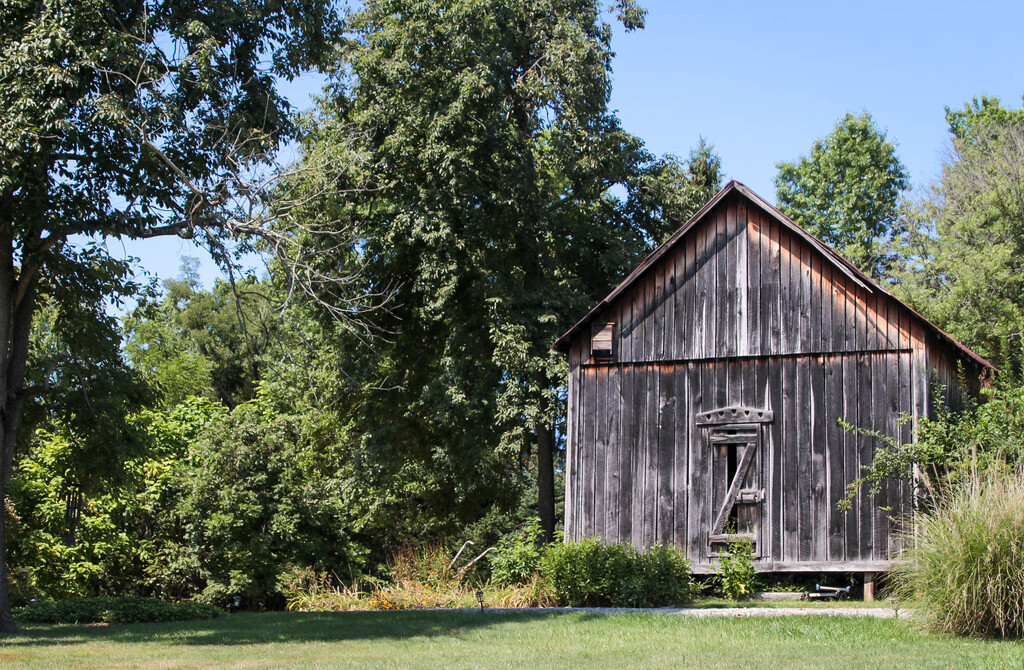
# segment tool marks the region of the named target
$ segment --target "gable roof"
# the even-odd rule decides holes
[[[707,214],[732,193],[739,193],[817,250],[849,279],[869,293],[878,292],[884,294],[906,309],[937,337],[952,346],[974,363],[985,368],[995,369],[991,364],[891,294],[833,249],[803,228],[740,182],[732,180],[671,236],[656,249],[601,301],[552,345],[552,349],[565,353],[569,349],[571,340],[595,318],[599,312],[622,294],[683,239],[687,233],[702,221]]]

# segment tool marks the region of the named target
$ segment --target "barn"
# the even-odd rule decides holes
[[[569,358],[565,515],[566,540],[590,537],[646,548],[658,542],[687,550],[695,573],[709,573],[729,541],[753,542],[757,569],[763,572],[874,572],[890,568],[896,539],[894,520],[905,514],[911,478],[890,481],[876,496],[861,492],[848,512],[836,508],[850,484],[873,458],[877,438],[844,428],[838,421],[907,442],[913,438],[914,422],[941,402],[957,403],[991,365],[899,301],[838,254],[744,186],[732,181],[553,345]],[[933,392],[933,380],[948,388],[944,395]]]

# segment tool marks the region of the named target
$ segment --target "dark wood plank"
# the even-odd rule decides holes
[[[739,279],[746,316],[746,336],[741,349],[742,355],[764,355],[761,345],[761,313],[760,299],[761,291],[759,283],[761,278],[761,235],[760,220],[754,213],[758,208],[748,208],[744,202],[739,209],[740,223],[744,226],[743,243],[745,248],[743,268],[743,274]]]
[[[822,282],[823,262],[823,257],[808,248],[808,257],[807,261],[809,284],[808,316],[810,332],[807,351],[812,352],[819,352],[823,351],[822,347],[823,317],[822,313],[825,300],[824,287]]]
[[[696,227],[696,254],[695,277],[694,329],[691,350],[691,358],[703,358],[708,350],[706,344],[709,337],[709,325],[712,315],[711,306],[709,300],[711,253],[713,249],[713,235],[709,235],[710,223],[704,223]]]
[[[898,372],[898,359],[896,354],[877,354],[872,357],[873,395],[873,416],[874,429],[880,433],[893,437],[897,437],[896,416],[892,406],[898,399],[898,379],[890,379],[889,371]],[[890,512],[884,508],[890,506],[889,486],[883,486],[875,498],[872,543],[872,559],[887,559],[890,522]],[[871,456],[874,460],[875,451],[883,446],[878,440],[873,440]]]
[[[593,448],[594,492],[593,532],[596,537],[607,537],[608,530],[607,525],[608,513],[606,509],[606,492],[608,488],[607,471],[609,440],[607,416],[607,401],[608,397],[607,370],[606,365],[594,369],[594,390],[593,395],[595,399],[594,432]]]
[[[649,426],[647,408],[649,395],[648,384],[651,369],[647,366],[636,366],[634,370],[633,391],[633,402],[635,421],[634,425],[635,441],[633,467],[634,476],[632,494],[633,501],[632,514],[632,536],[634,544],[637,548],[643,548],[645,533],[645,504],[648,493],[647,468]]]
[[[769,222],[770,230],[770,244],[768,250],[768,271],[766,275],[768,282],[767,287],[769,291],[767,298],[762,300],[762,304],[770,306],[768,333],[768,341],[765,349],[768,354],[778,354],[784,352],[784,342],[782,334],[782,323],[781,274],[782,270],[781,225],[772,217]]]
[[[800,352],[813,352],[815,344],[813,338],[813,333],[811,324],[814,311],[814,299],[812,287],[811,256],[811,248],[801,240],[799,244],[799,293],[800,297],[799,310]]]
[[[857,427],[869,429],[873,428],[873,392],[875,383],[872,373],[872,355],[858,356],[859,393],[858,398],[858,418]],[[858,516],[860,517],[859,534],[859,557],[864,560],[871,560],[873,553],[872,545],[875,499],[865,491],[860,497],[860,507]],[[858,440],[859,448],[858,473],[862,467],[870,464],[874,448],[873,439],[862,434]]]
[[[839,502],[844,498],[846,485],[845,466],[845,439],[844,432],[838,420],[842,416],[844,400],[843,363],[841,356],[831,355],[825,359],[824,367],[825,405],[824,417],[828,490],[827,501],[829,518],[828,531],[829,535],[828,550],[828,560],[846,560],[846,513],[838,509]]]
[[[829,353],[834,351],[833,344],[833,318],[835,295],[835,289],[833,275],[834,268],[830,262],[824,262],[821,268],[821,327],[820,352]]]
[[[719,254],[719,280],[720,284],[716,311],[719,316],[719,331],[717,339],[717,355],[735,356],[737,352],[737,339],[739,328],[739,318],[741,314],[737,281],[738,277],[737,201],[731,198],[725,209],[725,227]]]
[[[689,442],[691,433],[689,424],[695,413],[690,408],[691,399],[686,365],[676,365],[674,369],[674,385],[677,396],[674,419],[676,430],[673,457],[673,522],[672,545],[689,549],[687,529],[689,486]]]
[[[830,479],[827,466],[826,419],[828,409],[826,404],[825,379],[826,372],[823,358],[815,356],[809,360],[811,403],[810,415],[811,419],[810,508],[812,535],[811,555],[810,560],[827,560],[829,530],[831,526],[828,487]]]
[[[636,408],[634,390],[634,367],[626,366],[621,368],[620,403],[623,409],[620,421],[619,477],[618,542],[634,544],[633,529],[633,508],[635,457],[637,451],[636,428]]]
[[[692,564],[707,563],[707,552],[705,536],[708,521],[704,518],[708,495],[710,469],[704,451],[704,429],[698,429],[694,422],[696,413],[710,408],[704,396],[705,388],[704,380],[706,364],[695,363],[687,365],[688,386],[691,392],[691,415],[687,421],[690,430],[689,451],[689,481],[690,489],[688,517],[688,534]]]
[[[860,390],[858,356],[850,354],[843,357],[843,419],[849,425],[856,426],[859,422],[859,394]],[[860,556],[859,530],[861,523],[860,510],[864,496],[858,493],[852,502],[852,510],[845,515],[845,535],[846,561],[859,560]],[[845,485],[849,485],[860,476],[859,463],[859,438],[856,433],[843,429],[845,464]]]
[[[609,447],[607,455],[607,476],[605,538],[611,542],[621,542],[620,533],[620,516],[622,508],[621,493],[621,453],[623,448],[620,424],[623,409],[621,405],[621,378],[622,370],[617,366],[611,366],[608,371],[606,399],[607,399]]]
[[[665,361],[666,313],[665,290],[667,265],[663,261],[653,268],[652,277],[653,291],[650,297],[650,319],[653,323],[653,329],[651,347],[651,361]]]
[[[657,508],[659,497],[658,449],[660,436],[659,412],[660,376],[658,367],[650,366],[646,372],[647,390],[647,433],[645,443],[645,471],[643,535],[643,547],[648,548],[656,542],[657,534]]]
[[[657,471],[658,481],[658,504],[656,529],[656,542],[667,546],[672,543],[674,521],[673,516],[673,506],[674,500],[673,489],[675,481],[673,475],[674,448],[677,439],[675,425],[677,396],[674,365],[663,365],[660,370],[659,391],[660,402],[658,419],[659,429]]]
[[[799,451],[797,447],[799,438],[798,418],[801,413],[798,385],[797,362],[792,359],[783,359],[778,362],[782,369],[782,413],[781,457],[783,472],[781,488],[783,506],[782,511],[783,533],[782,556],[784,560],[799,561],[799,525],[800,493],[798,486],[799,482]]]
[[[768,359],[767,365],[769,400],[765,406],[773,409],[775,413],[775,420],[767,426],[768,443],[765,448],[769,459],[768,465],[769,477],[768,496],[770,503],[768,512],[769,526],[769,544],[765,553],[775,560],[783,560],[783,531],[785,500],[784,485],[783,430],[785,415],[783,410],[786,401],[783,386],[783,364],[775,359]]]
[[[594,522],[595,467],[593,450],[596,406],[595,389],[595,374],[593,368],[584,368],[582,377],[581,392],[583,400],[583,410],[581,418],[581,442],[580,446],[581,478],[580,487],[582,495],[580,513],[581,526],[580,533],[582,537],[592,537],[595,531]]]
[[[796,361],[796,400],[797,408],[795,442],[797,458],[796,487],[799,496],[798,507],[798,560],[811,560],[813,553],[812,545],[815,529],[815,522],[812,516],[811,500],[814,484],[811,467],[812,457],[811,443],[812,439],[811,426],[813,409],[813,398],[811,390],[811,369],[809,357],[801,356]]]

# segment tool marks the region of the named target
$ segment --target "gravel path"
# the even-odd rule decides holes
[[[849,616],[883,618],[906,617],[912,613],[907,610],[896,610],[889,608],[837,607],[829,608],[801,607],[718,607],[716,608],[488,608],[486,612],[499,613],[532,612],[579,612],[602,615],[644,613],[679,616],[702,617],[731,617],[738,618],[772,616]],[[475,611],[465,607],[464,611]]]

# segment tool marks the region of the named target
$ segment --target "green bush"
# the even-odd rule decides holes
[[[993,474],[979,477],[961,487],[934,509],[919,516],[914,533],[906,538],[905,560],[892,573],[895,592],[902,598],[919,598],[933,626],[944,631],[961,635],[1020,637],[1024,632],[1024,475]]]
[[[34,623],[79,624],[88,623],[133,623],[179,621],[197,619],[209,619],[218,616],[219,610],[212,606],[195,602],[185,602],[173,603],[151,598],[135,597],[97,597],[55,601],[38,601],[14,610],[14,616],[19,622]]]
[[[693,585],[689,563],[683,554],[672,548],[657,546],[643,554],[629,545],[604,544],[594,538],[578,542],[551,545],[545,550],[541,563],[541,573],[559,601],[573,607],[597,606],[654,607],[681,603],[693,598]]]
[[[753,543],[742,541],[728,543],[726,552],[720,555],[715,577],[717,583],[722,593],[728,598],[735,600],[740,600],[752,597],[756,589],[757,572],[754,566],[754,547]]]
[[[510,586],[528,583],[539,570],[542,553],[542,542],[543,532],[538,517],[525,522],[516,532],[506,535],[498,542],[496,551],[490,555],[493,582],[501,586]]]

